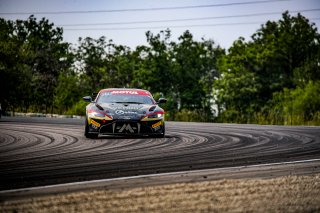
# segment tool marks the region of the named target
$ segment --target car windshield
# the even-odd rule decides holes
[[[153,99],[149,96],[136,95],[118,94],[112,94],[108,92],[104,93],[102,93],[99,97],[97,101],[98,104],[109,103],[120,103],[145,104],[149,104],[151,105],[155,103]]]

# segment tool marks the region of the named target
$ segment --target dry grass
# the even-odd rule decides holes
[[[137,188],[121,190],[104,190],[74,193],[37,198],[30,198],[22,200],[8,201],[0,203],[0,212],[108,212],[320,212],[320,174],[311,176],[293,176],[261,180],[262,179],[240,180],[227,180],[165,185],[161,186]]]

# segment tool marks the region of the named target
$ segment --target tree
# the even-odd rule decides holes
[[[49,22],[46,18],[42,18],[38,23],[35,17],[30,16],[28,20],[23,22],[17,22],[17,27],[23,31],[20,33],[26,33],[27,35],[25,42],[26,45],[31,52],[30,57],[27,63],[32,69],[33,78],[31,84],[33,91],[35,91],[33,99],[37,106],[42,106],[45,110],[45,112],[48,112],[49,107],[53,108],[54,92],[54,88],[56,87],[59,75],[61,71],[71,66],[72,61],[68,56],[69,44],[62,42],[63,38],[62,35],[63,33],[62,28],[54,28],[54,24]]]
[[[250,119],[257,113],[263,113],[266,115],[271,112],[274,105],[273,94],[281,91],[285,88],[294,89],[299,85],[304,86],[312,79],[319,79],[319,35],[315,26],[309,22],[306,18],[299,14],[295,17],[291,17],[288,12],[285,12],[280,20],[276,22],[269,21],[253,34],[252,41],[246,42],[241,38],[235,42],[229,50],[229,53],[220,60],[219,69],[221,76],[216,82],[214,86],[217,97],[217,102],[225,112],[221,116],[232,114],[235,120],[241,120],[241,122],[250,122]]]
[[[79,78],[75,72],[70,69],[66,71],[59,74],[58,83],[55,89],[55,97],[54,101],[55,105],[59,110],[59,114],[63,114],[73,107],[73,105],[80,101],[81,93],[81,87],[79,83]]]
[[[48,111],[49,107],[53,107],[54,89],[57,83],[57,79],[61,70],[66,69],[72,63],[68,60],[68,51],[69,45],[62,42],[62,28],[54,28],[53,24],[44,18],[38,22],[34,16],[30,16],[27,21],[18,20],[14,22],[1,19],[1,56],[1,72],[4,82],[4,91],[10,91],[5,93],[1,94],[1,100],[14,109],[18,106],[25,107],[26,111],[31,104],[39,111],[43,110]]]
[[[212,97],[212,85],[214,77],[217,76],[216,65],[216,58],[224,51],[219,47],[215,47],[213,41],[207,41],[203,40],[200,42],[194,41],[191,33],[187,31],[180,36],[178,43],[170,41],[171,34],[170,30],[166,30],[154,35],[150,32],[146,33],[148,43],[149,47],[140,46],[135,53],[139,56],[138,64],[140,68],[136,69],[134,79],[138,85],[142,85],[147,89],[151,90],[152,93],[164,95],[168,100],[165,108],[169,111],[170,119],[174,119],[175,114],[179,111],[197,111],[198,120],[209,120],[211,112],[210,101]],[[198,112],[202,112],[201,116]]]
[[[15,112],[17,109],[22,110],[26,110],[25,107],[29,106],[30,100],[30,94],[31,92],[30,83],[32,79],[32,68],[25,63],[29,60],[30,52],[26,47],[25,41],[26,33],[21,33],[22,29],[18,29],[18,26],[16,22],[8,21],[0,18],[0,26],[1,28],[0,35],[0,101],[5,111],[8,107]]]
[[[307,70],[297,69],[302,66],[317,55],[319,51],[319,35],[314,24],[309,23],[308,19],[299,14],[296,17],[290,16],[288,12],[282,14],[282,19],[277,22],[273,22],[269,21],[258,30],[252,37],[255,50],[257,56],[257,60],[260,60],[261,68],[254,71],[260,76],[260,80],[264,86],[262,95],[266,96],[268,99],[272,97],[272,93],[281,90],[284,88],[296,88],[297,82],[305,80],[294,78],[305,76],[310,76],[306,73],[302,72]]]
[[[84,39],[79,38],[79,46],[76,51],[76,55],[78,63],[76,66],[80,74],[82,87],[83,88],[83,92],[89,94],[93,92],[97,92],[97,88],[102,88],[111,84],[106,84],[112,81],[107,78],[112,77],[113,71],[109,69],[108,70],[106,58],[107,55],[106,48],[112,48],[112,43],[107,44],[105,36],[98,39],[93,39],[88,37]]]
[[[211,98],[213,79],[219,75],[216,68],[216,59],[224,52],[219,47],[215,47],[213,41],[206,41],[198,42],[193,40],[192,34],[187,30],[184,34],[179,37],[180,43],[173,45],[173,64],[174,85],[179,92],[178,96],[181,102],[181,108],[183,108],[191,110],[200,109],[209,113],[210,109],[209,102]]]
[[[229,54],[221,56],[218,61],[218,64],[220,75],[216,80],[214,85],[215,101],[218,106],[219,113],[224,112],[219,116],[227,121],[231,122],[245,122],[248,117],[244,116],[249,114],[256,110],[259,104],[258,92],[261,87],[258,81],[256,74],[250,70],[250,67],[255,67],[251,60],[254,55],[250,53],[249,49],[251,48],[249,44],[245,43],[243,38],[239,38],[229,50]]]

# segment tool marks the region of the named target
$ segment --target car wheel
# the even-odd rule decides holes
[[[86,118],[85,125],[85,133],[84,134],[86,138],[94,139],[98,138],[98,134],[90,133],[89,132],[89,125],[87,120]]]
[[[163,129],[161,133],[156,135],[155,136],[155,137],[160,138],[164,138],[165,136],[165,125],[163,124],[162,130]]]

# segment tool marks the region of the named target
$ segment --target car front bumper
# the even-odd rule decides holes
[[[164,131],[164,120],[163,118],[161,119],[149,121],[131,120],[112,120],[108,121],[104,120],[90,118],[88,119],[89,129],[89,133],[92,133],[106,135],[143,135],[162,134]]]

